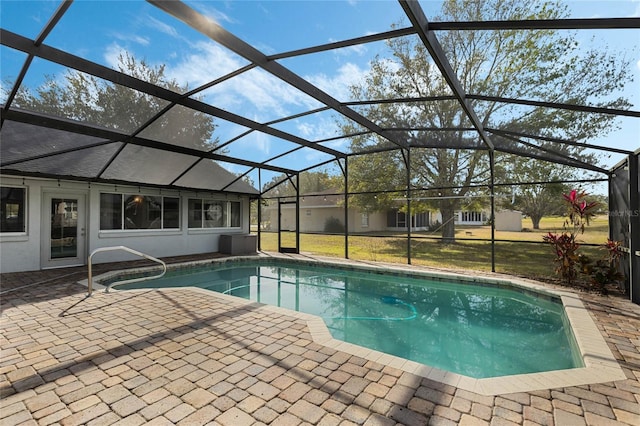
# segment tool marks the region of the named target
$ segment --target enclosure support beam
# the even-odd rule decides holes
[[[257,239],[258,241],[257,248],[259,252],[262,250],[261,245],[261,235],[262,213],[262,192],[260,192],[257,201],[257,208],[256,206],[257,214]],[[258,187],[261,191],[262,186],[261,179],[261,174],[262,174],[260,169],[258,169]]]
[[[412,216],[411,205],[411,148],[406,149],[407,153],[405,158],[406,166],[406,188],[407,210],[407,222],[408,226],[407,243],[407,260],[408,264],[412,264],[411,241]]]
[[[278,196],[277,201],[278,205],[278,209],[277,213],[278,217],[277,221],[278,225],[278,240],[277,238],[278,244],[278,251],[281,252],[282,242],[281,231],[282,233],[281,224],[281,218],[282,212],[281,207],[282,205],[281,200]]]
[[[344,176],[344,209],[345,231],[344,249],[345,251],[345,259],[349,259],[349,243],[348,239],[349,231],[348,211],[349,207],[348,192],[348,157],[345,157],[344,162],[343,174]]]
[[[629,156],[628,167],[629,165],[629,205],[630,209],[629,213],[630,241],[630,298],[633,303],[640,304],[640,209],[637,207],[640,206],[640,167],[639,163],[640,153],[640,149]]]
[[[41,45],[63,16],[71,5],[71,1],[65,0],[60,5],[38,36],[34,42],[35,47]],[[15,97],[34,58],[34,54],[28,54],[22,67],[5,102],[4,111],[8,111]],[[0,127],[1,129],[4,122],[4,116],[0,120]]]
[[[212,40],[229,49],[259,67],[318,101],[384,138],[399,146],[404,146],[389,135],[385,134],[384,130],[364,116],[341,103],[339,101],[276,61],[270,59],[260,51],[228,31],[213,20],[199,13],[186,4],[178,1],[170,2],[158,0],[146,0],[159,9],[174,17]],[[321,145],[311,144],[303,144],[313,149],[332,150]],[[334,152],[336,158],[344,157],[340,152]]]
[[[418,1],[410,0],[399,0],[400,4],[414,27],[416,28],[418,35],[431,56],[442,75],[453,92],[465,114],[469,119],[478,133],[483,143],[490,149],[494,149],[494,145],[484,128],[482,121],[480,120],[468,99],[465,91],[436,36],[429,29],[429,23]]]
[[[490,166],[490,188],[491,228],[491,271],[495,273],[495,188],[494,184],[495,176],[495,150],[489,150]]]
[[[300,185],[300,175],[299,171],[296,175],[296,200],[295,204],[296,208],[295,211],[296,215],[295,219],[296,227],[296,231],[295,235],[296,241],[296,251],[295,249],[296,254],[300,254]]]

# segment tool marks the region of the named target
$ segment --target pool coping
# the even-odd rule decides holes
[[[321,317],[280,307],[260,303],[234,296],[214,292],[194,287],[173,287],[172,290],[181,289],[195,290],[211,297],[221,298],[245,305],[258,305],[264,310],[304,320],[315,343],[435,381],[486,396],[610,382],[626,379],[626,375],[618,363],[579,296],[569,291],[554,289],[532,280],[474,271],[462,271],[450,272],[420,266],[379,263],[275,253],[261,253],[256,256],[240,256],[174,264],[170,268],[190,267],[216,263],[225,263],[260,258],[284,259],[304,263],[330,265],[359,269],[389,271],[439,279],[453,278],[472,283],[510,286],[560,299],[563,305],[585,367],[478,379],[447,371],[333,338]],[[94,278],[94,290],[107,289],[98,283],[122,274],[125,270],[104,273]],[[126,269],[127,273],[152,271],[154,267]],[[79,282],[84,285],[88,284],[86,279]]]

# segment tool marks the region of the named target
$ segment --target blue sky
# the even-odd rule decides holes
[[[124,51],[151,64],[165,64],[167,76],[193,88],[246,65],[247,61],[148,4],[140,1],[89,1],[76,0],[45,43],[110,67],[116,67],[118,55]],[[222,26],[267,55],[388,30],[405,16],[397,1],[272,1],[185,1],[188,5],[214,19]],[[318,102],[258,68],[200,93],[204,99],[223,109],[262,122],[310,110],[319,106]],[[386,51],[383,43],[374,43],[280,61],[284,65],[338,100],[349,100],[348,88],[365,74],[373,57]],[[58,5],[57,1],[22,1],[2,0],[0,12],[2,27],[34,39]],[[634,105],[631,109],[640,110],[640,31],[621,30],[579,32],[580,41],[586,45],[593,43],[625,52],[631,60],[635,81],[627,86],[626,93]],[[640,0],[567,1],[574,18],[617,17],[640,17]],[[228,146],[229,155],[256,161],[286,152],[294,144],[255,133]],[[328,112],[273,126],[311,141],[335,136],[334,113]],[[640,119],[620,120],[624,129],[590,142],[632,150],[640,147]],[[298,153],[276,160],[270,164],[286,167],[310,165],[330,157],[306,148]],[[2,46],[1,55],[2,81],[16,77],[25,56]],[[65,70],[36,59],[26,78],[26,83],[33,86],[43,82],[45,73],[59,78]],[[218,136],[223,143],[247,129],[218,119]],[[421,4],[429,18],[437,15],[441,1],[423,0]],[[622,158],[615,155],[605,163],[610,167]],[[346,141],[336,141],[326,146],[341,148]],[[228,165],[231,171],[244,172],[245,168]]]

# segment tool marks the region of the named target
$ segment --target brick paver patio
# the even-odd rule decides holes
[[[624,381],[493,396],[478,395],[314,343],[304,320],[254,304],[232,301],[191,289],[103,293],[97,292],[90,298],[85,298],[86,289],[75,283],[86,276],[86,267],[2,275],[2,294],[0,382],[0,425],[142,425],[241,425],[258,424],[281,425],[427,425],[640,425],[640,307],[616,296],[580,295],[628,378]],[[98,265],[96,273],[114,266]]]

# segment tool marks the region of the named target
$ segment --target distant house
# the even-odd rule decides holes
[[[483,225],[487,224],[490,216],[490,212],[482,210],[483,211],[473,211],[461,210],[456,212],[455,211],[454,222],[457,225]],[[438,212],[435,216],[434,220],[439,223],[443,222],[441,214]]]
[[[300,232],[326,232],[328,222],[338,222],[344,227],[345,220],[344,203],[344,196],[336,195],[334,190],[330,190],[307,195],[300,198]],[[366,232],[397,231],[403,231],[407,229],[407,214],[397,209],[390,209],[386,211],[367,212],[350,206],[348,210],[349,231],[357,233]],[[282,204],[280,223],[283,230],[295,230],[295,204]],[[278,206],[276,201],[264,210],[263,219],[267,224],[266,229],[273,231],[278,231],[278,223],[277,216]],[[412,215],[412,230],[427,230],[430,225],[431,212],[425,212]]]
[[[522,229],[522,214],[520,211],[510,210],[501,210],[495,212],[495,227],[497,231],[513,231],[520,232]],[[462,210],[456,212],[454,222],[456,225],[469,226],[488,225],[491,215],[489,210],[475,211],[470,211]],[[442,221],[440,213],[439,212],[436,216],[438,222]]]
[[[336,190],[329,190],[300,197],[300,232],[307,233],[316,233],[327,232],[327,226],[329,222],[338,222],[343,228],[345,223],[344,200],[343,195],[335,195]],[[350,232],[359,233],[368,232],[407,231],[407,214],[399,208],[391,208],[384,211],[367,212],[350,206],[348,210],[348,222]],[[426,211],[411,216],[411,231],[425,231],[443,222],[440,213]],[[454,221],[455,225],[487,225],[491,213],[487,211],[462,211],[456,212]],[[496,214],[496,229],[501,230],[521,230],[521,212],[505,211]],[[295,203],[284,203],[280,206],[281,212],[280,222],[282,229],[292,231],[296,229]],[[263,210],[264,229],[277,232],[279,224],[277,219],[278,203],[274,202]]]

